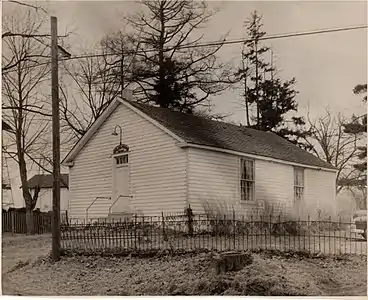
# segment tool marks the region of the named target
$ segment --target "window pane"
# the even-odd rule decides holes
[[[241,165],[240,163],[241,171],[240,186],[241,200],[246,201],[252,201],[254,196],[253,194],[254,190],[254,162],[253,160],[241,159]]]
[[[121,156],[114,158],[116,159],[116,163],[117,165],[126,164],[128,163],[128,155],[121,155]]]
[[[241,191],[241,198],[242,200],[246,200],[246,187],[243,185],[242,184]]]
[[[247,200],[252,200],[252,184],[251,182],[247,182]]]
[[[255,179],[254,178],[254,162],[250,160],[242,160],[242,165],[241,163],[242,169],[242,179],[251,180]]]
[[[304,171],[302,170],[300,170],[300,179],[299,184],[300,186],[304,186]]]
[[[297,171],[298,170],[294,169],[294,186],[296,186],[298,182],[297,174],[298,176],[297,172]]]
[[[304,170],[299,168],[294,168],[294,185],[297,186],[304,186]]]
[[[249,180],[253,180],[253,161],[248,161],[248,178]]]

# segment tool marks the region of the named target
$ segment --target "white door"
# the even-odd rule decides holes
[[[113,197],[112,202],[116,201],[112,208],[112,213],[120,213],[129,211],[129,204],[130,200],[129,195],[129,171],[128,158],[128,154],[124,154],[115,158],[115,172],[113,188],[114,188],[113,193]]]

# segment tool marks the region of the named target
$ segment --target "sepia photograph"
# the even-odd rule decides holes
[[[154,0],[120,1],[51,1],[3,0],[2,4],[1,131],[2,228],[1,235],[1,295],[12,296],[357,296],[367,296],[367,105],[368,3],[364,1],[248,1]]]

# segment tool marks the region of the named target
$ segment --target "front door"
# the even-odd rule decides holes
[[[129,181],[130,183],[129,176],[129,170],[128,153],[125,153],[114,157],[114,169],[115,173],[113,187],[113,197],[112,202],[117,201],[113,205],[111,209],[112,213],[120,213],[129,211]]]

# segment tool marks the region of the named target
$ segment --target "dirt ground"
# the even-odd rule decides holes
[[[47,255],[51,249],[51,235],[38,235],[34,236],[16,235],[12,235],[5,232],[2,236],[2,258],[1,262],[2,272],[2,289],[3,293],[8,291],[8,293],[12,294],[16,294],[15,288],[17,285],[10,286],[10,285],[7,279],[7,272],[11,271],[16,266],[29,261],[31,262],[37,260],[38,257]]]
[[[171,257],[166,256],[142,259],[136,258],[64,257],[60,262],[54,264],[50,262],[46,256],[49,252],[51,243],[50,236],[23,237],[3,237],[2,267],[3,271],[3,294],[12,295],[91,295],[228,295],[253,295],[280,296],[293,295],[338,296],[367,296],[367,265],[366,256],[349,256],[344,259],[320,258],[302,258],[295,256],[277,256],[269,254],[253,254],[254,263],[238,272],[230,272],[225,275],[219,276],[215,274],[212,253]]]

